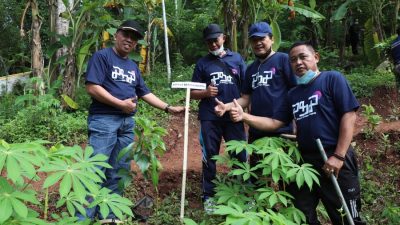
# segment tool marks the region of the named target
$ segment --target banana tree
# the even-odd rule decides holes
[[[66,6],[66,11],[61,14],[62,17],[69,20],[70,24],[68,35],[60,37],[60,42],[67,48],[65,67],[62,86],[60,92],[65,95],[74,98],[75,90],[79,85],[80,80],[84,67],[84,63],[90,54],[90,49],[99,39],[101,31],[110,23],[112,23],[112,18],[102,7],[104,2],[103,0],[91,1],[76,1],[73,6],[70,6],[68,0],[62,0]],[[86,41],[82,41],[84,37]]]
[[[60,45],[58,36],[64,36],[68,34],[69,20],[59,16],[62,13],[66,10],[66,6],[64,4],[62,0],[47,0],[49,7],[49,12],[50,32],[55,35],[50,36],[50,47],[46,53],[46,55],[49,59],[48,68],[48,72],[44,74],[47,75],[46,80],[47,89],[51,84],[56,80],[61,72],[61,66],[64,62],[62,56],[65,56],[66,52],[66,48]],[[73,6],[74,0],[68,0],[70,6]]]
[[[251,21],[252,23],[261,20],[266,20],[270,23],[273,33],[274,41],[273,48],[275,51],[279,49],[282,40],[280,28],[279,24],[280,20],[280,15],[288,11],[289,9],[289,15],[288,19],[294,19],[296,13],[317,22],[318,21],[325,19],[325,18],[322,14],[315,10],[315,6],[316,4],[315,0],[310,0],[309,3],[310,7],[291,0],[263,0],[261,1],[251,0],[247,2],[248,4]],[[242,30],[244,31],[244,27]],[[245,1],[243,0],[242,3]]]

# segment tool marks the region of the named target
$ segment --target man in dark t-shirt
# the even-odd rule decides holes
[[[169,105],[150,92],[146,86],[136,63],[127,57],[135,48],[139,39],[143,38],[143,30],[138,23],[132,20],[127,20],[121,24],[115,35],[115,47],[103,49],[94,53],[88,64],[86,80],[86,90],[92,98],[92,102],[89,109],[88,123],[89,139],[89,144],[94,150],[94,154],[103,154],[109,157],[107,162],[113,168],[101,168],[105,174],[106,179],[102,186],[108,188],[114,193],[122,194],[122,190],[118,190],[118,183],[121,178],[118,174],[118,169],[130,169],[130,164],[126,161],[126,157],[119,160],[116,159],[120,151],[134,141],[134,132],[133,134],[134,122],[133,117],[136,112],[136,103],[138,98],[142,99],[149,104],[167,112],[177,113],[184,111],[184,107],[178,106],[174,107]],[[87,217],[93,220],[98,214],[97,208],[86,209],[87,213]],[[108,218],[113,219],[116,217],[111,213]]]
[[[273,117],[279,112],[277,110],[284,101],[289,90],[296,85],[296,79],[290,67],[289,58],[287,54],[273,51],[272,46],[273,42],[272,30],[268,23],[264,22],[258,22],[250,26],[249,31],[249,37],[252,50],[256,57],[255,61],[248,66],[242,91],[242,96],[237,100],[242,107],[250,106],[249,113],[256,116]],[[293,133],[293,128],[290,122],[283,127],[275,131],[264,131],[250,126],[248,140],[250,144],[256,140],[265,137],[270,137],[279,136],[283,133]],[[219,103],[215,108],[215,113],[220,117],[233,106],[232,102],[225,104]],[[259,156],[255,154],[250,156],[250,162],[251,166],[255,166],[259,160]]]
[[[273,117],[260,117],[244,113],[239,103],[235,99],[231,114],[233,121],[243,121],[251,126],[261,130],[271,131],[275,130],[294,118],[297,129],[297,142],[304,162],[312,165],[321,174],[335,174],[355,224],[365,224],[360,218],[361,201],[360,196],[360,188],[357,164],[355,153],[350,145],[352,139],[356,113],[359,105],[343,75],[336,71],[319,71],[317,65],[320,56],[309,43],[299,42],[292,45],[290,49],[289,57],[292,69],[296,76],[298,85],[289,91],[287,100]],[[320,224],[317,217],[316,208],[320,200],[324,205],[333,225],[347,224],[340,214],[341,202],[329,177],[320,175],[320,186],[314,185],[311,190],[304,186],[299,189],[296,184],[290,185],[287,190],[293,195],[295,207],[299,209],[305,214],[307,224],[314,225]],[[319,152],[316,142],[317,137],[321,140],[329,160],[325,162]]]
[[[245,135],[244,126],[242,122],[232,122],[228,114],[221,117],[215,116],[214,109],[217,99],[225,103],[240,97],[240,89],[241,85],[244,81],[244,77],[246,66],[242,58],[239,54],[224,48],[225,36],[218,24],[209,24],[203,31],[203,37],[207,45],[209,53],[197,61],[192,78],[193,82],[207,83],[207,90],[191,90],[191,98],[200,100],[198,116],[201,124],[200,137],[200,142],[202,146],[203,159],[202,168],[202,183],[204,208],[207,213],[213,212],[213,197],[215,193],[213,180],[216,176],[216,165],[215,161],[212,157],[219,154],[220,145],[223,136],[225,141],[236,140],[246,140]],[[240,154],[234,155],[240,162],[246,162],[246,154],[243,150]]]

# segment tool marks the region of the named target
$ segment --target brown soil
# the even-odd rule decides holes
[[[359,110],[354,133],[354,141],[361,149],[359,160],[362,171],[365,157],[380,157],[380,166],[391,165],[399,165],[400,170],[400,149],[400,145],[393,145],[388,149],[384,150],[380,144],[381,133],[388,134],[391,143],[400,143],[400,102],[396,101],[394,90],[384,88],[376,90],[372,98],[360,99],[360,104],[370,104],[376,109],[376,113],[382,116],[384,119],[380,125],[376,128],[377,136],[370,139],[366,139],[363,134],[363,129],[366,125],[367,121],[361,114],[362,109]],[[184,139],[184,115],[178,116],[170,116],[167,129],[169,134],[164,138],[167,147],[167,151],[161,159],[163,169],[160,175],[159,184],[158,188],[159,192],[158,196],[160,200],[175,192],[179,199],[181,195]],[[201,182],[201,150],[198,139],[199,133],[199,125],[196,112],[191,112],[189,122],[188,145],[188,153],[186,185],[186,199],[189,204],[187,208],[201,208],[201,190],[200,186]],[[156,198],[157,196],[150,182],[146,182],[139,174],[134,181],[134,185],[137,192],[134,195],[137,201],[146,194]],[[400,178],[397,177],[394,183],[397,185],[397,190],[400,190]],[[132,169],[137,171],[136,165],[132,162]],[[56,201],[58,197],[51,193],[51,197]],[[33,185],[40,188],[40,182]]]
[[[366,125],[367,121],[361,114],[362,108],[359,109],[354,134],[354,141],[361,147],[362,151],[359,158],[361,169],[363,165],[364,156],[368,155],[372,157],[376,156],[376,150],[379,143],[380,133],[388,134],[392,143],[399,143],[400,139],[400,104],[396,100],[395,91],[392,89],[383,88],[376,90],[372,98],[359,99],[361,104],[370,104],[375,108],[376,112],[384,118],[380,125],[376,128],[377,138],[367,139],[364,138],[363,129]],[[164,139],[166,143],[168,151],[161,159],[163,170],[160,176],[159,191],[159,197],[163,198],[173,192],[177,193],[180,196],[182,184],[182,170],[184,131],[184,120],[183,116],[171,116],[168,127],[168,136]],[[189,207],[201,208],[200,192],[201,170],[201,152],[198,139],[199,131],[199,123],[196,117],[196,113],[192,111],[189,124],[188,145],[187,184],[191,186],[190,190],[186,189],[186,198],[189,202]],[[387,163],[400,165],[400,149],[394,150],[394,148],[399,148],[399,146],[392,146],[381,160],[382,166]],[[397,185],[400,189],[400,179],[397,179]],[[194,188],[193,185],[198,186]]]

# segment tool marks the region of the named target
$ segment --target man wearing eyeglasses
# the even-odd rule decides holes
[[[143,39],[143,30],[139,24],[133,20],[127,20],[119,26],[115,35],[115,43],[113,47],[103,49],[94,53],[88,64],[86,80],[86,89],[92,100],[89,110],[88,124],[89,144],[94,150],[94,154],[103,154],[109,157],[107,162],[113,168],[101,168],[105,174],[106,178],[102,186],[108,188],[114,193],[122,194],[122,190],[118,190],[118,183],[121,178],[118,174],[119,169],[130,169],[130,164],[126,160],[126,156],[119,160],[116,159],[120,151],[134,141],[134,135],[133,131],[135,124],[133,117],[136,112],[136,103],[138,99],[142,99],[153,107],[163,110],[168,113],[178,113],[184,111],[184,107],[180,106],[171,106],[152,94],[145,84],[137,64],[127,56],[135,49],[139,39]],[[87,209],[87,217],[93,220],[98,214],[97,208]],[[114,219],[115,215],[110,214],[108,219]]]

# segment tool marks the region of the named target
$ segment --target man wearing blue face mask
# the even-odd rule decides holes
[[[275,130],[282,126],[288,121],[296,120],[298,147],[305,163],[309,163],[321,174],[335,174],[355,225],[365,224],[360,218],[361,201],[360,196],[360,188],[356,156],[350,144],[352,139],[354,126],[356,119],[356,110],[360,107],[343,75],[336,71],[319,71],[317,65],[320,56],[308,42],[296,42],[290,49],[289,58],[292,69],[298,78],[299,84],[289,91],[286,104],[281,107],[278,114],[274,117],[258,117],[244,113],[238,102],[234,100],[235,105],[231,111],[232,121],[243,121],[251,126],[261,130],[270,131]],[[345,219],[340,215],[341,202],[329,177],[320,176],[320,186],[315,184],[311,190],[307,187],[298,188],[296,184],[290,185],[287,189],[294,197],[294,205],[305,214],[307,224],[314,225],[320,224],[317,217],[316,208],[321,199],[331,220],[332,224],[336,225],[347,224]],[[324,163],[320,154],[316,142],[317,137],[321,140],[329,160]]]
[[[225,36],[218,24],[209,24],[203,31],[203,37],[209,51],[209,53],[198,61],[193,72],[192,81],[197,82],[206,83],[208,89],[204,90],[191,90],[191,98],[200,100],[199,107],[199,118],[201,126],[200,133],[200,143],[202,147],[203,160],[202,169],[202,183],[204,208],[207,213],[212,213],[215,203],[212,197],[214,196],[214,184],[212,181],[216,176],[216,164],[212,157],[219,154],[220,144],[223,137],[226,142],[232,140],[246,140],[243,122],[232,122],[228,114],[222,117],[215,116],[214,109],[216,105],[216,98],[225,103],[240,97],[240,89],[243,82],[246,68],[244,61],[239,54],[224,48]],[[246,162],[246,153],[244,151],[237,155],[234,155],[240,162]]]

